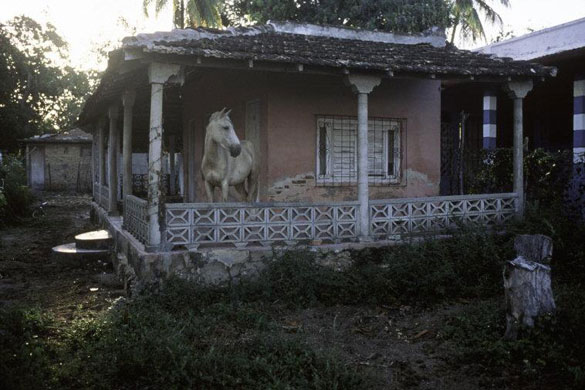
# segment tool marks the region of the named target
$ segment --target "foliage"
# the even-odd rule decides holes
[[[447,27],[449,22],[449,8],[445,2],[441,0],[351,0],[235,0],[233,4],[227,3],[226,12],[233,23],[237,24],[243,21],[251,22],[264,23],[270,20],[288,20],[302,22],[364,28],[400,32],[420,32],[434,26]]]
[[[13,222],[29,214],[29,208],[32,201],[32,196],[29,189],[26,184],[26,172],[25,165],[19,157],[8,155],[5,156],[0,164],[0,226]]]
[[[510,227],[512,232],[544,233],[553,235],[555,246],[553,262],[555,290],[559,310],[556,319],[545,319],[522,340],[511,342],[501,340],[505,318],[501,301],[501,268],[504,261],[513,258],[511,236],[470,229],[453,232],[453,237],[384,248],[352,252],[354,264],[343,272],[321,266],[322,254],[300,251],[288,251],[270,260],[257,280],[241,281],[226,287],[205,288],[179,280],[168,280],[161,287],[148,289],[128,303],[119,305],[100,318],[77,317],[69,326],[60,328],[56,321],[36,311],[0,312],[0,387],[5,388],[189,388],[368,388],[369,377],[350,369],[331,353],[317,352],[307,344],[302,334],[284,336],[278,323],[284,305],[291,308],[346,304],[405,305],[427,306],[445,302],[460,302],[462,298],[473,299],[475,303],[447,320],[438,335],[450,352],[446,363],[465,367],[492,387],[506,387],[511,383],[524,384],[545,383],[557,388],[583,386],[585,354],[580,330],[585,317],[583,288],[585,241],[577,239],[585,234],[585,227],[571,224],[554,214],[529,208],[525,222]]]
[[[534,203],[529,202],[526,207],[524,220],[508,228],[512,234],[543,234],[552,238],[554,246],[553,258],[551,263],[554,270],[554,280],[565,283],[580,282],[585,279],[585,239],[585,226],[582,220],[566,213],[566,208],[561,204],[553,204],[549,206],[543,206],[540,202]]]
[[[581,332],[585,317],[583,281],[585,276],[585,226],[580,219],[570,218],[560,202],[548,202],[546,206],[539,202],[528,202],[524,220],[511,225],[507,230],[512,234],[545,234],[553,239],[554,247],[551,265],[557,311],[554,317],[544,318],[532,329],[524,329],[523,337],[516,341],[506,341],[501,338],[504,333],[505,323],[504,307],[499,299],[486,301],[467,309],[461,314],[450,320],[443,333],[445,339],[453,341],[452,364],[475,362],[469,367],[477,374],[486,375],[489,387],[508,387],[499,382],[502,372],[510,373],[505,380],[519,382],[517,387],[523,387],[528,383],[539,383],[546,388],[583,388],[585,384],[585,338]]]
[[[271,320],[255,306],[243,304],[234,305],[221,294],[213,295],[213,300],[201,302],[193,297],[203,291],[181,281],[171,281],[160,294],[147,293],[134,301],[97,319],[78,317],[70,327],[61,330],[57,341],[51,343],[50,338],[36,338],[44,333],[50,333],[55,324],[53,320],[40,325],[33,331],[29,329],[34,325],[22,311],[0,313],[0,346],[4,347],[0,361],[0,385],[4,388],[92,388],[100,389],[123,388],[236,388],[241,389],[278,388],[351,389],[366,386],[365,380],[352,369],[347,369],[332,356],[315,352],[299,338],[288,339],[265,333],[273,327]],[[186,303],[184,297],[190,293],[195,293]],[[177,296],[183,297],[179,302],[175,300]]]
[[[0,351],[0,388],[7,389],[20,389],[45,388],[47,381],[51,377],[50,362],[54,355],[54,349],[45,341],[51,332],[50,327],[53,319],[38,309],[26,309],[10,311],[0,310]]]
[[[568,150],[555,152],[548,152],[543,149],[538,148],[524,155],[525,192],[528,201],[538,201],[547,206],[556,203],[562,203],[569,185],[572,172],[572,151]],[[513,161],[513,150],[508,148],[503,148],[494,150],[481,150],[476,158],[477,168],[469,170],[466,177],[467,189],[468,193],[495,193],[512,191],[513,171],[512,167]]]
[[[483,376],[489,387],[507,387],[502,382],[516,382],[517,387],[524,387],[529,383],[538,383],[547,388],[572,388],[579,389],[585,387],[585,341],[581,331],[585,315],[582,303],[585,295],[579,285],[568,287],[564,286],[556,288],[557,314],[553,317],[541,318],[533,329],[523,329],[523,338],[511,341],[501,339],[505,329],[505,313],[503,305],[498,301],[485,301],[480,304],[466,308],[462,313],[448,320],[447,324],[442,333],[443,339],[456,341],[451,346],[450,360],[456,365],[465,365],[471,374]]]
[[[353,253],[354,263],[349,269],[339,272],[320,265],[319,257],[310,252],[296,251],[287,251],[273,261],[255,283],[243,283],[233,288],[232,294],[245,302],[261,300],[271,302],[276,301],[291,307],[304,307],[308,305],[371,304],[407,303],[428,306],[442,301],[493,295],[501,290],[501,267],[504,261],[511,258],[513,254],[509,237],[496,235],[471,229],[457,232],[450,239],[432,240],[380,249],[367,249]]]
[[[502,25],[502,20],[499,14],[484,0],[449,0],[451,6],[452,28],[450,43],[454,43],[454,40],[458,27],[463,38],[471,38],[474,42],[481,38],[485,39],[485,33],[483,24],[481,20],[482,14],[489,23]],[[509,6],[509,0],[498,0],[503,6]]]
[[[66,65],[67,53],[67,44],[57,33],[51,24],[41,25],[29,17],[19,16],[0,26],[0,149],[14,151],[17,146],[17,140],[41,133],[65,130],[72,126],[80,111],[83,100],[90,91],[91,86],[88,74],[76,70]]]
[[[201,26],[208,27],[222,27],[222,20],[220,12],[222,7],[222,2],[219,0],[172,0],[173,14],[173,21],[176,28],[195,27]],[[143,0],[143,9],[146,16],[148,16],[148,10],[154,1],[155,14],[158,15],[163,8],[168,4],[168,0]]]

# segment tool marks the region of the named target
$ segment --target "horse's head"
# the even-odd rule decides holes
[[[229,117],[230,110],[226,111],[226,108],[221,109],[223,110],[214,113],[210,116],[209,125],[208,123],[206,137],[210,137],[220,146],[229,151],[230,155],[233,157],[237,157],[241,151],[240,141],[236,134],[231,120]]]

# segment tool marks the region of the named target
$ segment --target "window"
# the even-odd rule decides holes
[[[317,116],[317,183],[328,185],[344,185],[355,184],[357,180],[357,118],[348,116]],[[400,140],[405,121],[400,119],[382,118],[369,118],[368,125],[368,173],[370,184],[391,184],[400,182],[400,165],[401,153]]]

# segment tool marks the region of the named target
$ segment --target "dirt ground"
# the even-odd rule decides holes
[[[281,317],[283,330],[293,333],[302,333],[305,338],[314,348],[329,352],[335,352],[348,366],[352,366],[364,371],[375,378],[376,388],[383,389],[473,389],[482,388],[479,378],[471,377],[458,368],[447,365],[443,359],[450,345],[440,340],[439,334],[444,322],[451,316],[462,310],[465,305],[451,305],[428,310],[416,309],[408,306],[396,307],[367,307],[345,306],[301,310]]]
[[[443,322],[463,306],[452,305],[427,311],[406,306],[396,307],[369,307],[343,306],[292,311],[282,310],[276,317],[284,337],[301,337],[319,350],[336,353],[348,366],[358,367],[374,376],[380,389],[418,388],[423,389],[471,389],[481,387],[476,378],[465,376],[456,369],[446,366],[442,357],[446,346],[438,337]],[[78,315],[92,317],[106,310],[116,298],[125,295],[119,286],[99,284],[99,274],[112,273],[112,266],[104,259],[83,260],[62,258],[52,253],[51,247],[72,241],[76,234],[94,229],[89,220],[89,196],[45,194],[40,199],[49,203],[43,216],[29,220],[19,226],[0,230],[0,307],[10,305],[39,307],[65,323]]]
[[[116,286],[106,286],[99,283],[99,275],[112,272],[111,265],[104,259],[84,259],[61,257],[52,253],[52,247],[73,241],[76,234],[95,229],[89,219],[89,204],[91,200],[90,195],[72,195],[43,193],[37,198],[48,203],[43,209],[45,214],[28,220],[17,226],[0,230],[0,306],[15,305],[41,308],[64,320],[70,319],[74,312],[85,309],[89,314],[104,309],[117,297],[124,293]]]

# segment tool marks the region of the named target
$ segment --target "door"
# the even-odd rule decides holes
[[[44,153],[44,147],[40,146],[33,146],[30,156],[30,165],[31,163],[30,172],[30,184],[32,188],[36,190],[43,190],[45,182],[45,166],[44,162],[45,158]]]

